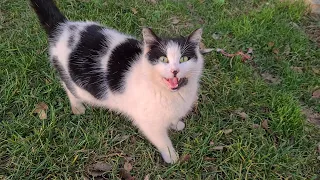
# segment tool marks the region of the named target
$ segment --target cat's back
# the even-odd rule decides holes
[[[90,99],[94,98],[100,100],[106,99],[108,90],[114,92],[122,90],[124,85],[123,79],[125,74],[129,69],[132,63],[137,60],[137,56],[141,54],[141,42],[132,37],[106,27],[94,22],[67,22],[60,25],[49,39],[51,60],[55,67],[59,66],[58,71],[64,70],[65,73],[59,73],[63,81],[68,81],[67,84],[68,89],[83,89],[89,93],[92,97]],[[67,78],[61,76],[61,74],[69,77]],[[77,95],[76,91],[72,92]]]

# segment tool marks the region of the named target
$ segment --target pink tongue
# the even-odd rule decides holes
[[[168,79],[169,85],[170,83],[170,88],[174,88],[178,87],[178,79],[179,78],[176,77]]]

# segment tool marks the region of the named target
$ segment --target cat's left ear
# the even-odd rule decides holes
[[[198,44],[199,45],[201,41],[202,35],[202,28],[200,28],[196,30],[191,33],[188,37],[188,41],[194,43]]]
[[[143,38],[145,45],[150,45],[158,41],[159,41],[159,37],[157,37],[155,33],[149,28],[143,28],[142,30]]]

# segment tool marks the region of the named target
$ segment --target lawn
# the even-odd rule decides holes
[[[301,3],[260,0],[216,0],[162,1],[136,0],[119,1],[87,0],[59,0],[57,3],[63,13],[71,20],[92,20],[141,38],[141,27],[146,26],[152,27],[157,33],[164,35],[186,35],[198,27],[204,27],[203,42],[207,48],[221,48],[231,53],[253,49],[253,58],[244,62],[238,57],[227,57],[215,51],[206,56],[204,73],[201,82],[201,88],[198,104],[193,112],[185,118],[186,128],[181,132],[170,132],[171,138],[182,159],[179,163],[172,165],[165,164],[156,150],[125,118],[103,109],[88,109],[85,115],[78,116],[71,113],[69,102],[58,80],[56,72],[52,69],[47,59],[47,39],[27,1],[23,0],[1,0],[0,5],[0,159],[0,179],[82,179],[89,177],[112,179],[122,178],[151,179],[320,179],[320,128],[308,122],[307,119],[317,122],[316,115],[320,114],[320,101],[316,91],[320,86],[320,47],[306,35],[304,25],[310,22],[306,7]],[[38,115],[33,113],[36,105],[43,101],[48,107],[46,119],[40,119]],[[93,172],[93,167],[103,164],[102,172]]]

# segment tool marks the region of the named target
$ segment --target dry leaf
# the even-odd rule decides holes
[[[180,21],[178,17],[174,16],[171,18],[171,23],[174,25],[178,24]]]
[[[264,78],[263,79],[272,84],[280,84],[281,80],[277,77],[273,75],[266,72],[264,73],[263,73],[260,75]]]
[[[312,109],[304,108],[302,111],[302,112],[306,117],[309,122],[320,126],[320,115],[319,113],[315,113]]]
[[[207,161],[215,161],[216,159],[217,158],[209,157],[204,157],[204,160]]]
[[[209,145],[212,145],[210,146],[214,145],[214,141],[210,141]]]
[[[220,151],[224,150],[225,146],[216,146],[211,149],[214,150]]]
[[[312,96],[312,98],[317,99],[319,99],[320,97],[320,89],[316,89],[318,90],[313,91]]]
[[[275,54],[279,54],[279,49],[275,48],[273,50],[274,55]]]
[[[317,152],[320,153],[320,142],[317,147]]]
[[[273,42],[269,42],[268,45],[270,48],[274,46],[275,43]]]
[[[144,178],[144,180],[150,180],[150,174],[147,174]]]
[[[149,2],[153,4],[156,4],[158,2],[155,0],[146,0]]]
[[[133,14],[137,14],[138,12],[136,8],[131,8],[131,9],[133,13]]]
[[[253,124],[252,128],[253,127],[255,129],[261,128],[260,127],[260,125],[258,124]]]
[[[226,130],[222,130],[224,134],[229,134],[234,130],[230,129],[224,129]]]
[[[290,68],[294,71],[298,73],[303,73],[303,67],[297,67],[291,66]]]
[[[132,167],[131,163],[127,162],[125,162],[124,167],[125,170],[129,172],[131,171],[133,167]]]
[[[104,162],[97,162],[94,164],[89,165],[86,169],[88,170],[86,170],[88,174],[94,177],[97,177],[102,175],[106,172],[110,172],[108,171],[112,170],[112,166],[111,165]]]
[[[125,180],[134,180],[134,176],[133,178],[130,173],[124,169],[120,169],[119,174],[120,177]]]
[[[263,120],[262,124],[261,125],[262,128],[268,131],[269,130],[268,121],[269,120]]]
[[[312,71],[316,74],[320,74],[320,68],[318,68],[312,67]]]
[[[47,119],[47,115],[46,111],[48,108],[47,104],[43,103],[45,102],[41,102],[37,104],[36,107],[33,112],[34,113],[38,114],[40,119],[42,120]]]
[[[248,119],[249,117],[247,114],[240,109],[239,109],[235,111],[236,114],[243,119]]]
[[[181,163],[189,161],[191,159],[191,155],[189,154],[187,154],[183,156],[180,158],[180,161]]]

